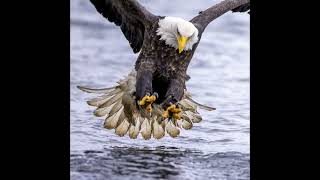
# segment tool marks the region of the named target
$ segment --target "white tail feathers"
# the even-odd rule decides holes
[[[116,102],[122,103],[121,102],[123,94],[124,93],[120,92],[119,93],[114,95],[105,102],[102,104],[98,106],[101,107],[107,107]]]
[[[121,109],[114,114],[110,116],[107,117],[105,121],[104,127],[108,129],[111,129],[116,128],[117,124],[119,120],[119,118],[122,112],[123,108],[123,106]]]
[[[189,117],[184,114],[183,113],[182,118],[183,118],[182,127],[187,130],[191,129],[193,126],[193,124]]]
[[[121,137],[125,135],[127,132],[129,128],[130,124],[127,119],[124,119],[120,125],[116,128],[115,133]]]
[[[165,131],[162,126],[157,120],[155,116],[153,123],[153,129],[152,127],[153,131],[153,137],[156,139],[160,139],[165,135]]]
[[[215,108],[201,104],[200,104],[192,99],[190,98],[187,99],[192,103],[196,104],[199,108],[209,111],[212,111],[217,109]]]
[[[83,91],[89,93],[108,93],[113,90],[114,90],[115,87],[105,88],[99,89],[95,89],[79,86],[76,87]]]
[[[169,135],[174,138],[175,137],[177,137],[180,133],[180,131],[178,127],[174,125],[172,121],[170,120],[164,120],[169,122],[166,123],[166,130]]]
[[[151,137],[152,131],[151,126],[149,120],[150,119],[145,118],[144,119],[141,125],[141,133],[142,137],[146,140],[149,140]]]
[[[104,103],[113,96],[107,95],[107,96],[105,95],[103,96],[101,96],[97,98],[95,98],[91,100],[87,101],[87,104],[91,106],[95,106],[97,107]]]
[[[140,128],[140,121],[139,124],[137,122],[136,125],[132,125],[131,123],[131,126],[129,130],[129,137],[132,139],[136,139],[138,137]]]
[[[102,108],[98,108],[94,111],[94,115],[98,117],[107,116],[108,116],[113,107],[116,103],[113,104],[107,107]]]
[[[202,118],[197,111],[198,107],[202,109],[210,111],[216,109],[198,103],[192,99],[190,93],[185,90],[184,98],[179,103],[182,110],[181,115],[181,119],[177,121],[170,119],[164,119],[161,113],[146,117],[136,106],[135,101],[132,95],[135,91],[136,75],[135,71],[130,73],[126,79],[118,81],[118,86],[109,88],[95,89],[77,86],[78,88],[85,92],[103,94],[98,97],[92,99],[86,102],[91,106],[97,107],[93,114],[98,117],[106,117],[104,124],[105,129],[115,129],[115,134],[122,136],[128,134],[131,139],[136,139],[140,134],[145,140],[149,140],[152,136],[156,139],[160,139],[165,136],[166,132],[172,137],[176,137],[179,136],[181,127],[186,130],[192,129],[194,123],[198,123],[202,121]],[[154,112],[164,112],[160,105],[155,105],[154,108],[155,108]]]
[[[196,111],[197,107],[197,105],[191,102],[186,99],[184,99],[180,101],[179,104],[186,110],[192,111],[192,112]]]

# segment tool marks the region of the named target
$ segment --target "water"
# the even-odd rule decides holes
[[[212,112],[200,111],[203,121],[187,131],[183,130],[178,138],[165,137],[160,140],[143,140],[141,136],[137,140],[132,140],[127,137],[118,137],[113,131],[102,128],[103,120],[92,115],[93,109],[85,103],[91,96],[77,89],[76,85],[82,85],[94,87],[105,87],[112,86],[120,79],[127,75],[134,65],[137,55],[133,53],[119,28],[105,20],[93,7],[88,0],[71,0],[71,91],[71,152],[70,163],[71,179],[203,179],[250,179],[250,170],[249,163],[250,159],[249,140],[250,115],[249,92],[250,83],[249,70],[250,65],[249,58],[250,47],[249,42],[249,15],[228,13],[213,21],[207,28],[203,35],[194,57],[189,66],[188,73],[191,77],[187,85],[188,90],[193,94],[194,99],[200,102],[218,108]],[[220,1],[206,0],[189,0],[187,4],[185,0],[172,0],[150,1],[145,0],[140,1],[147,9],[156,14],[175,16],[190,19],[200,11]]]

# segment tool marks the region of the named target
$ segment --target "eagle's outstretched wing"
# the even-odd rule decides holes
[[[95,6],[96,10],[111,22],[115,23],[116,25],[120,27],[127,40],[128,40],[133,51],[135,53],[139,52],[143,44],[145,29],[149,28],[153,21],[155,21],[158,17],[154,15],[148,11],[141,5],[135,0],[90,0],[93,5]]]
[[[250,2],[247,3],[242,5],[236,8],[232,9],[232,12],[247,12],[247,10],[249,15],[250,13]]]
[[[189,22],[191,22],[197,27],[200,32],[203,32],[207,25],[212,21],[225,13],[229,11],[238,12],[244,12],[250,9],[250,0],[225,0],[221,2],[200,13]]]

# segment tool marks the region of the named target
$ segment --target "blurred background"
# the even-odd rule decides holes
[[[103,129],[103,119],[92,115],[94,109],[88,106],[85,101],[93,97],[76,89],[77,85],[87,86],[96,88],[113,86],[120,79],[127,75],[133,67],[138,55],[133,53],[120,29],[103,18],[95,9],[89,0],[71,0],[70,18],[71,38],[70,46],[71,56],[71,90],[71,114],[71,141],[70,163],[71,179],[132,179],[136,178],[149,179],[246,179],[250,179],[250,147],[250,98],[250,56],[250,18],[248,14],[229,12],[212,22],[205,31],[188,69],[188,74],[192,77],[187,83],[187,87],[196,101],[218,108],[214,112],[199,111],[203,118],[203,122],[196,124],[190,131],[182,130],[178,138],[165,137],[160,140],[153,140],[145,141],[139,136],[137,140],[132,140],[127,137],[119,137],[111,130]],[[189,20],[200,12],[221,1],[213,0],[140,0],[138,1],[154,14],[166,16],[176,16]]]

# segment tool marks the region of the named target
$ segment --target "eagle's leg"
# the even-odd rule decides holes
[[[163,117],[166,118],[173,118],[177,120],[181,119],[181,115],[180,114],[182,111],[180,107],[179,107],[177,103],[182,99],[184,91],[184,79],[182,78],[173,78],[175,79],[171,79],[169,85],[166,95],[166,99],[164,103],[163,104],[163,109],[165,109],[165,111],[163,113]]]
[[[153,93],[151,96],[152,88],[152,79],[153,77],[152,72],[142,70],[137,72],[136,92],[136,94],[138,101],[138,105],[144,108],[150,113],[152,112],[152,103],[158,98],[158,94],[157,93]]]

